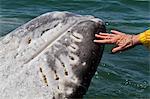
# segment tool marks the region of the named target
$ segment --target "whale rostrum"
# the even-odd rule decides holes
[[[95,34],[101,32],[105,32],[105,27],[102,20],[89,15],[80,15],[69,12],[62,12],[56,11],[44,14],[30,21],[16,29],[0,39],[0,93],[1,99],[74,99],[83,97],[87,91],[90,84],[92,78],[95,73],[103,52],[103,45],[93,43],[94,38],[95,40]]]

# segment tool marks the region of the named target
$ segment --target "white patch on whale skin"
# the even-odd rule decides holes
[[[82,65],[85,66],[86,64],[86,62],[83,62]]]
[[[79,48],[76,44],[72,43],[69,47],[68,45],[68,49],[73,52],[76,52]]]
[[[67,95],[68,93],[68,95],[73,93],[73,88],[69,88],[71,87],[67,88],[66,93]]]
[[[97,22],[95,23],[100,23],[102,26],[102,20],[97,18],[89,19],[92,21]]]
[[[62,12],[58,12],[58,11],[54,13],[53,16],[53,17],[62,18],[66,17],[66,13]]]
[[[68,79],[68,78],[72,80],[70,81],[73,82],[75,84],[79,83],[78,82],[78,81],[77,77],[73,74],[72,67],[73,66],[70,66],[72,63],[71,64],[68,58],[70,57],[66,58],[66,56],[62,55],[61,54],[59,58],[62,59],[59,61],[62,61],[65,65],[64,70],[65,68],[68,73],[68,76],[63,76],[64,77]],[[65,78],[60,78],[60,81],[62,79],[63,80]],[[64,75],[64,73],[62,74]],[[61,67],[62,67],[62,66],[61,65]],[[62,70],[61,69],[61,71],[62,71]]]
[[[79,83],[79,79],[74,75],[71,79],[71,82],[75,83],[73,84],[78,84]]]
[[[68,82],[68,81],[69,80],[64,78],[59,80],[59,88],[58,92],[60,93],[64,93],[65,91],[65,94],[69,95],[73,93],[73,88],[71,87],[73,83],[73,85],[78,85],[79,82],[76,77],[73,78],[76,78],[76,80],[74,80],[70,79],[72,80]],[[70,86],[66,86],[66,83],[70,84],[68,83],[72,84]]]
[[[70,34],[70,38],[71,38],[76,42],[82,42],[83,38],[84,37],[80,34],[75,32],[71,35]]]
[[[68,41],[68,39],[65,39],[65,41]]]
[[[70,39],[71,37],[74,41],[78,42],[81,42],[82,40],[75,37],[71,35],[70,34]]]
[[[58,26],[45,32],[41,37],[45,42],[52,42],[54,39],[51,37],[57,37],[58,35],[59,34],[53,32],[55,31],[60,32],[60,28],[63,26],[62,23],[59,23]],[[50,34],[51,34],[51,35],[50,36]]]
[[[70,64],[74,65],[78,65],[79,63],[79,57],[76,55],[72,53],[69,53],[69,58]]]
[[[73,32],[73,36],[77,37],[77,38],[82,40],[83,38],[84,37],[80,34],[76,32]]]

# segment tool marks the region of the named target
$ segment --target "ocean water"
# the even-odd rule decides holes
[[[68,11],[84,15],[93,15],[96,17],[100,18],[106,22],[107,33],[108,31],[109,33],[111,29],[115,29],[123,32],[129,34],[137,34],[144,31],[150,27],[150,10],[149,6],[150,2],[149,0],[0,0],[0,35],[1,37],[7,34],[11,31],[30,20],[44,13],[52,11]],[[150,99],[150,52],[143,46],[137,46],[129,50],[120,53],[112,54],[110,53],[112,48],[115,45],[106,45],[101,62],[94,77],[93,78],[91,84],[87,93],[84,97],[84,99]]]

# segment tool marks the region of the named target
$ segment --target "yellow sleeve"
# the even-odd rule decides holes
[[[150,49],[150,29],[148,30],[147,30],[144,32],[140,34],[139,38],[141,43]]]

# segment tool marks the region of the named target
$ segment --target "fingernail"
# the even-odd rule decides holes
[[[114,54],[112,51],[108,54]]]
[[[111,51],[113,55],[115,52],[114,50]]]
[[[93,42],[96,42],[96,40],[93,40]]]
[[[115,31],[113,30],[109,31],[111,32]]]

